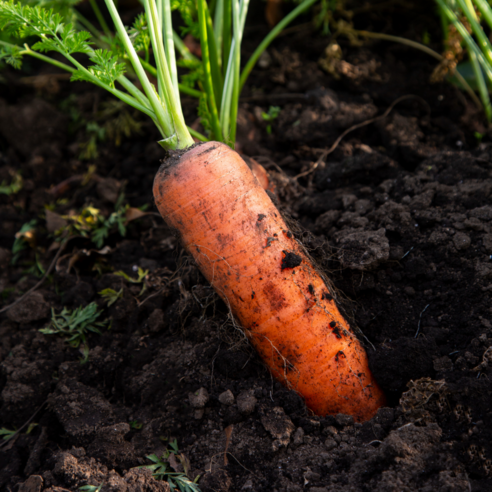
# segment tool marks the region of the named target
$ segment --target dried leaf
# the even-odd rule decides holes
[[[180,466],[177,461],[175,456],[172,452],[167,459],[169,463],[169,464],[174,471],[178,473],[182,471]]]
[[[92,256],[97,260],[97,255],[105,255],[110,254],[112,250],[108,245],[99,250],[93,249],[88,250],[86,249],[79,250],[75,250],[71,253],[61,256],[58,260],[55,268],[57,272],[63,272],[68,274],[75,264],[81,260],[88,258]]]
[[[126,220],[127,223],[134,220],[138,219],[149,214],[148,213],[134,207],[130,207],[126,210],[125,214]]]
[[[228,463],[227,456],[227,451],[230,443],[233,430],[234,426],[232,424],[225,428],[226,442],[224,453],[224,464],[226,467]]]
[[[265,10],[265,17],[270,28],[271,29],[277,25],[281,21],[283,17],[282,6],[282,0],[268,0]]]
[[[191,465],[190,460],[186,457],[184,453],[180,453],[178,456],[178,458],[184,470],[184,473],[188,476],[189,473],[191,469]]]

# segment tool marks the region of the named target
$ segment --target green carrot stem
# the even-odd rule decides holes
[[[71,63],[85,74],[91,82],[109,92],[113,95],[129,105],[155,119],[155,114],[146,106],[142,105],[139,101],[132,96],[125,93],[102,82],[96,77],[73,57],[70,55],[65,53],[64,55]],[[71,69],[70,71],[76,71]]]
[[[172,25],[171,5],[169,0],[159,0],[163,3],[162,10],[162,33],[164,42],[166,57],[176,99],[179,101],[178,76],[176,62],[174,40]]]
[[[165,100],[167,108],[172,118],[178,141],[178,148],[185,148],[191,145],[193,141],[187,129],[182,112],[178,88],[174,89],[162,37],[162,31],[155,0],[144,0],[144,2],[150,34],[157,66],[157,71],[161,100]],[[175,56],[174,49],[170,56]]]
[[[78,11],[75,11],[75,14],[78,21],[82,26],[90,32],[95,39],[97,39],[100,37],[100,33],[96,27],[85,17]]]
[[[199,132],[189,127],[188,126],[188,130],[192,136],[203,142],[205,142],[209,141],[206,137]]]
[[[475,0],[475,2],[478,8],[489,26],[489,28],[492,28],[492,10],[489,4],[486,0]]]
[[[240,78],[240,49],[242,38],[241,20],[240,19],[239,4],[238,0],[232,0],[233,21],[234,31],[234,64],[233,68],[234,74],[233,79],[231,103],[230,131],[228,137],[231,145],[234,147],[236,132],[239,96],[240,88],[239,90]]]
[[[223,59],[222,64],[222,68],[225,80],[228,65],[232,40],[231,31],[232,33],[232,8],[230,0],[224,0],[223,13],[223,33],[222,40],[223,38],[222,55]]]
[[[222,69],[223,59],[222,60],[223,46],[222,47],[223,39],[223,30],[224,6],[224,0],[217,0],[215,7],[214,14],[214,28],[215,40],[217,48],[217,52],[220,64],[220,68]]]
[[[24,50],[20,52],[21,56],[25,54],[51,64],[52,65],[72,73],[75,72],[75,69],[66,64],[63,63],[44,55],[32,50],[27,44],[24,44]],[[16,46],[9,43],[0,40],[0,44],[14,46]]]
[[[210,13],[205,2],[205,12],[208,42],[209,47],[210,63],[214,93],[218,111],[220,111],[221,94],[223,89],[223,79],[220,67],[220,61],[218,48],[217,46]]]
[[[180,138],[176,134],[175,126],[172,118],[168,111],[161,105],[165,102],[158,99],[158,95],[148,79],[144,69],[141,64],[124,26],[120,18],[113,0],[105,0],[114,24],[127,53],[138,78],[140,81],[151,106],[154,111],[156,119],[163,134],[167,139],[171,139],[168,143],[171,147],[182,148],[191,145],[193,141],[187,130]],[[174,135],[176,136],[175,141],[171,140]]]
[[[189,87],[183,84],[180,83],[178,84],[180,92],[182,92],[182,93],[199,99],[202,95],[202,92],[199,91],[195,89]]]
[[[174,44],[176,48],[181,55],[185,60],[196,61],[198,61],[198,58],[189,51],[191,50],[188,49],[183,41],[175,31],[173,29],[173,38]]]
[[[247,13],[249,4],[249,0],[243,0],[240,8],[233,7],[234,36],[231,43],[228,66],[227,67],[222,98],[220,119],[224,136],[227,138],[227,142],[232,148],[234,145],[236,128],[237,112],[237,106],[239,98],[240,89],[239,85],[240,75],[237,70],[240,70],[240,47]]]
[[[200,98],[202,94],[203,93],[195,89],[188,87],[183,84],[179,83],[178,85],[180,92],[191,96],[196,98]],[[140,61],[142,65],[152,76],[157,77],[157,71],[155,67],[141,58],[140,57]]]
[[[222,133],[219,121],[217,106],[215,99],[210,62],[208,38],[208,34],[205,16],[205,0],[198,0],[198,18],[200,33],[200,39],[202,51],[202,62],[204,73],[204,82],[208,105],[208,107],[211,117],[211,124],[213,133],[216,140],[222,141]]]
[[[478,21],[473,5],[471,9],[469,3],[463,0],[457,0],[459,5],[465,14],[471,25],[473,32],[477,38],[481,50],[488,62],[492,65],[492,45],[487,37],[484,32]]]
[[[468,49],[472,66],[474,70],[485,113],[489,123],[492,119],[492,107],[487,87],[483,75],[484,71],[489,83],[492,83],[492,68],[484,58],[480,50],[467,30],[464,25],[460,22],[455,14],[447,5],[443,0],[437,0],[438,4],[449,20],[454,26],[463,39]]]
[[[121,74],[116,80],[137,100],[144,106],[148,108],[150,112],[152,110],[151,105],[146,97],[128,78]]]
[[[90,4],[103,31],[107,37],[111,39],[112,35],[111,31],[108,26],[101,11],[98,6],[96,1],[94,0],[89,0]]]

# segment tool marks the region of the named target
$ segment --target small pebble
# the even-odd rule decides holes
[[[337,447],[337,443],[334,439],[330,438],[327,438],[325,442],[325,448],[329,451]]]
[[[410,296],[414,296],[415,294],[416,293],[414,288],[413,287],[407,286],[404,290],[406,294]]]
[[[203,409],[208,401],[209,401],[209,396],[208,391],[204,388],[203,387],[193,393],[190,393],[189,396],[190,405],[194,408],[197,409]]]
[[[254,412],[257,401],[253,395],[253,391],[245,391],[240,393],[237,398],[237,405],[239,412],[243,415],[249,415]]]
[[[251,479],[248,479],[242,487],[241,490],[253,490],[253,483]]]
[[[354,421],[354,420],[353,416],[344,414],[337,414],[335,418],[336,422],[341,426],[348,426],[353,425]]]
[[[304,431],[302,427],[298,427],[294,435],[293,443],[298,446],[304,443]]]
[[[234,396],[231,390],[226,390],[226,391],[220,394],[219,397],[219,402],[223,404],[229,406],[233,404],[235,400]]]
[[[454,245],[458,251],[467,249],[471,244],[471,240],[469,236],[466,234],[462,232],[457,232],[453,237],[453,241]]]

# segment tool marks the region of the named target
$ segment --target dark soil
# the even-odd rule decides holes
[[[141,117],[141,132],[115,145],[109,139],[99,143],[99,157],[80,160],[80,146],[91,136],[77,120],[94,121],[109,97],[85,83],[71,84],[52,69],[30,61],[23,74],[4,69],[0,95],[0,181],[11,182],[11,171],[21,170],[24,187],[17,195],[0,195],[0,290],[5,307],[40,280],[36,261],[46,270],[56,254],[53,232],[60,217],[91,204],[108,217],[121,190],[131,208],[149,204],[148,214],[129,223],[124,237],[113,227],[102,249],[80,235],[69,240],[47,282],[0,317],[0,428],[20,431],[0,448],[0,486],[2,490],[59,492],[104,483],[102,491],[166,491],[169,486],[153,479],[149,471],[135,467],[151,463],[145,456],[162,453],[174,439],[189,463],[189,477],[198,476],[201,491],[492,491],[492,265],[492,144],[481,116],[470,100],[451,85],[428,83],[435,62],[424,54],[399,45],[374,43],[353,47],[340,37],[345,69],[329,75],[317,63],[329,41],[306,27],[278,40],[270,49],[271,61],[251,74],[241,107],[238,148],[247,156],[254,157],[270,171],[281,211],[297,221],[296,233],[345,299],[342,307],[367,348],[373,373],[388,396],[388,404],[371,421],[360,424],[347,415],[319,417],[309,413],[300,397],[274,381],[231,320],[226,309],[158,215],[152,201],[152,180],[164,155],[152,126]],[[435,34],[434,48],[440,50],[438,24],[425,5],[390,6],[354,16],[356,27],[418,39],[425,30]],[[89,360],[81,364],[82,353],[57,336],[38,331],[49,324],[51,310],[74,309],[95,301],[112,326],[88,335]],[[382,114],[400,96],[415,95],[399,102],[388,116],[348,134],[332,154],[322,154],[346,128]],[[35,218],[35,232],[13,265],[11,252],[16,232]],[[260,113],[277,104],[282,110],[269,135]],[[148,271],[143,284],[133,283],[114,273],[122,271],[135,279],[139,267]],[[54,188],[72,175],[84,175],[94,163],[97,175],[85,182],[80,178]],[[98,292],[110,288],[121,294],[110,308]],[[251,25],[245,48],[247,54],[263,26]],[[194,101],[184,100],[190,123],[194,122]],[[480,143],[473,133],[485,133]]]

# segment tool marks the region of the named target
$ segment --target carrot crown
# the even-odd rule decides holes
[[[185,149],[194,143],[193,137],[203,141],[210,139],[221,141],[233,147],[236,133],[236,123],[240,91],[248,75],[261,54],[282,29],[317,0],[305,0],[299,5],[274,28],[256,50],[241,73],[241,60],[240,49],[249,4],[249,0],[215,0],[211,9],[205,0],[142,0],[145,12],[138,16],[131,28],[124,26],[114,0],[104,0],[115,29],[113,34],[95,0],[89,0],[102,32],[72,6],[76,2],[59,2],[51,0],[33,0],[27,5],[15,0],[0,0],[0,29],[15,39],[39,38],[35,44],[0,41],[0,58],[19,69],[24,55],[40,59],[72,73],[72,80],[84,80],[95,84],[151,118],[163,137],[159,143],[166,149]],[[181,92],[199,98],[199,112],[207,137],[187,127],[183,116],[180,97]],[[185,29],[199,39],[202,53],[201,60],[191,53],[173,29],[171,15],[175,8],[179,9],[185,24]],[[189,73],[178,83],[178,64],[188,69]],[[62,54],[68,64],[44,54],[53,51]],[[89,63],[83,63],[80,53],[88,57]],[[157,88],[151,81],[149,74],[157,79]],[[183,57],[176,61],[176,49]],[[150,63],[150,52],[155,62],[155,66]]]

